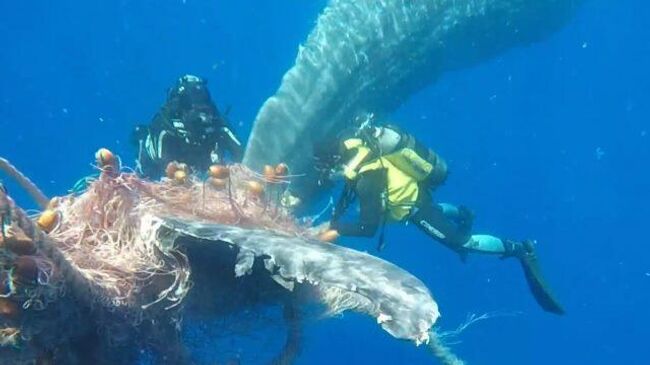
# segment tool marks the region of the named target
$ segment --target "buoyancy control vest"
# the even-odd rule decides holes
[[[445,181],[447,176],[447,164],[437,153],[418,142],[416,138],[410,134],[403,132],[396,126],[389,125],[389,126],[379,128],[377,145],[386,147],[387,143],[381,141],[386,138],[392,140],[396,139],[390,135],[394,133],[399,134],[399,142],[390,150],[383,149],[381,154],[394,164],[394,165],[419,182],[432,188],[437,187]]]
[[[344,174],[348,180],[356,180],[359,174],[372,170],[385,169],[387,178],[386,199],[386,208],[387,220],[400,221],[409,215],[418,198],[420,188],[435,188],[445,180],[447,175],[447,166],[444,160],[433,151],[419,144],[413,136],[401,132],[395,127],[381,127],[387,130],[375,132],[371,138],[349,138],[343,142],[343,149],[355,152],[344,167]],[[383,135],[389,140],[381,140]],[[393,132],[399,133],[398,139]]]

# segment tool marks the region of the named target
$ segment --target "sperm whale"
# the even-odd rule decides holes
[[[371,112],[383,116],[393,111],[411,95],[434,81],[447,71],[465,68],[480,63],[513,47],[530,44],[543,39],[566,24],[583,0],[332,0],[320,15],[305,43],[299,47],[295,65],[286,72],[276,93],[263,104],[257,115],[244,157],[244,164],[258,171],[265,164],[288,163],[294,174],[306,174],[299,184],[304,194],[314,187],[315,179],[310,174],[314,145],[347,126],[357,113]]]

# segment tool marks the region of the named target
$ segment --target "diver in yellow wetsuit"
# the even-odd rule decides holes
[[[560,304],[553,296],[542,277],[532,241],[519,241],[503,239],[489,235],[472,235],[473,214],[469,209],[448,204],[436,204],[432,199],[431,191],[444,182],[447,175],[447,166],[444,160],[433,151],[423,146],[411,135],[394,126],[372,126],[367,124],[350,135],[341,138],[338,174],[344,176],[346,185],[329,227],[344,236],[373,236],[385,222],[399,222],[410,221],[432,238],[464,256],[471,252],[501,255],[503,257],[515,257],[520,261],[532,294],[544,310],[558,314],[564,313]],[[357,198],[359,202],[360,213],[358,222],[348,223],[340,220],[346,209]]]

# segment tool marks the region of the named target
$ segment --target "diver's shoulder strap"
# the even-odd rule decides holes
[[[361,145],[355,147],[357,152],[344,166],[344,173],[345,177],[349,180],[354,180],[357,178],[359,171],[363,164],[370,155],[371,151],[368,147]]]

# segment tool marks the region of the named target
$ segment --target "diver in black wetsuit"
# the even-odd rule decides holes
[[[137,126],[133,135],[133,140],[138,149],[137,170],[145,176],[155,179],[162,176],[168,163],[172,161],[184,162],[197,171],[206,170],[212,163],[223,163],[227,156],[232,161],[237,162],[241,160],[243,152],[242,145],[230,128],[226,119],[219,111],[211,99],[207,86],[207,82],[197,76],[186,75],[178,79],[174,87],[169,90],[166,102],[155,116],[150,124]]]
[[[538,264],[532,241],[519,241],[503,239],[494,236],[472,234],[473,214],[467,207],[435,203],[432,198],[432,191],[446,180],[447,174],[447,164],[435,152],[422,145],[411,135],[394,126],[373,126],[367,123],[350,135],[340,138],[340,152],[336,169],[331,172],[344,177],[346,184],[331,221],[329,236],[361,236],[372,237],[385,222],[401,222],[410,221],[430,237],[457,252],[463,258],[470,252],[492,254],[517,258],[520,262],[532,293],[539,304],[547,311],[562,315],[564,311],[544,281]],[[340,220],[349,205],[358,198],[360,213],[358,222],[344,222]],[[383,229],[379,247],[383,246]]]

